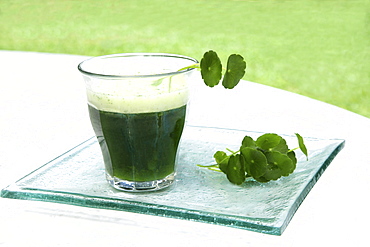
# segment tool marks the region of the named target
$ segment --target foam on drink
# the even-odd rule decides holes
[[[182,75],[177,75],[169,77],[160,78],[156,81],[145,79],[141,82],[128,80],[123,83],[112,81],[111,85],[103,84],[92,85],[91,87],[87,89],[87,96],[89,104],[98,110],[121,113],[143,113],[164,111],[177,108],[187,104],[189,96],[189,90]],[[114,85],[118,83],[121,85]]]

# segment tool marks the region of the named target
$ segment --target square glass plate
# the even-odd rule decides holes
[[[118,210],[204,222],[240,228],[275,235],[281,235],[301,203],[327,167],[344,146],[344,140],[330,139],[304,138],[309,154],[309,161],[300,151],[296,152],[298,161],[296,170],[290,176],[266,183],[260,183],[253,180],[248,180],[241,186],[232,185],[226,178],[224,174],[196,166],[197,164],[208,165],[213,163],[213,155],[216,151],[228,148],[238,150],[241,141],[246,134],[255,138],[263,134],[249,131],[193,126],[187,126],[184,131],[181,143],[177,166],[176,182],[168,188],[161,191],[142,193],[133,193],[117,191],[106,182],[101,152],[95,136],[58,157],[21,179],[5,188],[1,192],[1,196],[5,198],[45,201],[97,208]],[[288,147],[293,148],[299,146],[295,136],[283,136],[287,141]]]

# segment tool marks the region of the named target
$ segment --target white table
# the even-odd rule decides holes
[[[366,246],[370,219],[370,179],[369,141],[370,137],[370,119],[361,116],[328,104],[289,92],[250,82],[243,81],[237,90],[227,91],[207,88],[200,83],[193,98],[188,122],[195,125],[207,125],[286,134],[297,132],[304,136],[346,139],[346,146],[333,161],[303,202],[282,236],[274,236],[221,226],[175,219],[117,211],[88,208],[53,203],[29,201],[0,198],[0,246],[95,246],[118,244],[122,246],[156,246],[176,243],[176,246],[230,246],[230,242],[236,246]],[[70,55],[25,52],[0,51],[0,137],[0,189],[5,187],[43,164],[87,139],[93,135],[86,108],[84,86],[81,76],[77,70],[77,64],[87,57]],[[215,109],[230,116],[231,121],[221,121],[217,114],[205,114],[208,104],[213,105]],[[241,114],[234,118],[229,112],[239,106]],[[228,94],[228,102],[220,100],[222,92]]]

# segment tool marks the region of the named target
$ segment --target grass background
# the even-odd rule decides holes
[[[280,88],[333,104],[370,118],[370,7],[369,0],[259,0],[103,0],[0,0],[0,50],[16,50],[87,55],[91,56],[125,52],[162,52],[182,54],[200,59],[204,52],[210,49],[217,51],[224,62],[230,53],[238,53],[244,56],[248,63],[247,72],[244,79]]]

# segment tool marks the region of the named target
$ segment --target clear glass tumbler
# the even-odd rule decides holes
[[[189,81],[195,69],[178,70],[199,62],[192,58],[180,55],[156,53],[126,53],[101,56],[88,59],[78,65],[78,69],[82,74],[85,81],[87,95],[88,107],[91,123],[101,148],[108,182],[116,189],[133,192],[158,190],[166,187],[174,182],[176,171],[175,166],[179,143],[184,126],[187,106],[189,98]]]

